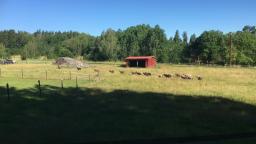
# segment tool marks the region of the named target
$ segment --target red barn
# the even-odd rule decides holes
[[[156,60],[157,59],[153,56],[130,56],[125,59],[126,65],[128,67],[155,67],[157,63]]]

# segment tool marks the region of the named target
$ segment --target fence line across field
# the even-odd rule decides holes
[[[16,70],[4,70],[0,68],[0,77],[7,78],[12,78],[31,79],[36,79],[53,80],[57,80],[61,79],[66,80],[73,80],[77,79],[82,80],[91,80],[94,78],[99,77],[99,75],[95,74],[88,73],[84,73],[72,71],[54,70],[29,70],[29,71],[24,69]]]
[[[6,90],[7,102],[10,102],[11,97],[11,93],[14,92],[10,89],[12,88],[15,88],[15,86],[10,86],[9,83],[6,83],[6,88],[5,88]],[[37,80],[37,84],[35,79],[36,87],[38,90],[39,96],[41,97],[43,93],[42,86],[45,86],[43,85],[42,85],[41,80]],[[78,89],[79,88],[78,81],[77,77],[76,76],[75,83],[74,87]],[[64,82],[61,78],[60,83],[60,88],[63,89],[64,87]]]

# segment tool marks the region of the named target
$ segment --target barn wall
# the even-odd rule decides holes
[[[149,61],[148,66],[149,67],[155,67],[156,65],[156,60],[153,58],[151,58],[147,61]]]

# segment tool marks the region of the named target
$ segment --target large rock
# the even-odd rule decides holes
[[[81,68],[88,67],[89,65],[81,61],[73,59],[74,58],[64,57],[59,57],[55,62],[54,64],[58,65],[60,67],[66,66],[67,67]]]

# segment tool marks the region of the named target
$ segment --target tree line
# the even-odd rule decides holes
[[[37,58],[41,56],[46,56],[47,58],[68,57],[74,57],[83,56],[85,59],[99,61],[109,60],[113,61],[118,60],[122,60],[128,56],[139,56],[152,55],[157,58],[158,62],[169,63],[199,63],[223,64],[256,65],[256,26],[246,26],[241,30],[236,32],[224,33],[220,31],[213,30],[203,32],[199,37],[194,34],[189,37],[185,31],[181,35],[177,29],[173,37],[167,38],[164,30],[157,25],[153,27],[144,24],[142,25],[132,26],[124,30],[116,30],[108,29],[99,36],[93,36],[89,34],[71,31],[67,32],[52,32],[39,30],[33,33],[23,32],[25,31],[6,30],[0,31],[0,58],[7,58],[13,55],[21,55],[22,59],[33,58]]]

